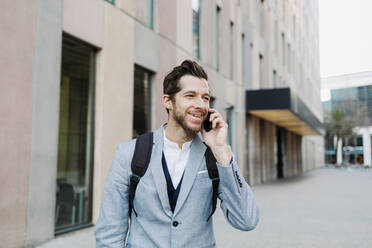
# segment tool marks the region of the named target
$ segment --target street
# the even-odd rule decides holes
[[[265,247],[278,247],[282,248],[295,247],[359,247],[372,247],[372,170],[366,171],[356,170],[323,168],[306,173],[302,176],[282,180],[252,187],[260,208],[260,221],[256,229],[247,233],[235,230],[225,223],[220,210],[215,219],[217,245],[221,247],[252,247],[256,248]]]
[[[252,247],[256,248],[265,247],[281,247],[285,248],[300,247],[359,247],[372,247],[372,170],[324,168],[305,173],[301,176],[290,178],[255,186],[253,190],[260,208],[260,222],[255,230],[248,232],[242,232],[234,229],[225,221],[221,211],[217,210],[214,216],[215,233],[218,247]],[[45,244],[39,248],[75,247],[79,248],[94,247],[93,228],[61,236]]]

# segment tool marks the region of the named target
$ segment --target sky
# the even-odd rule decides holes
[[[318,0],[319,6],[319,43],[320,49],[320,71],[321,77],[331,76],[358,72],[367,71],[372,71],[372,0]]]

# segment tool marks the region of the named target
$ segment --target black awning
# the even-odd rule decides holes
[[[290,131],[294,132],[303,136],[320,135],[324,135],[325,132],[323,124],[319,120],[304,103],[300,98],[291,93],[290,88],[277,88],[275,89],[247,90],[246,93],[246,111],[253,115],[274,123],[285,128]]]

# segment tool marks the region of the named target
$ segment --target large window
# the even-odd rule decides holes
[[[133,127],[133,131],[132,135],[134,139],[135,138],[140,135],[147,132],[151,130],[151,87],[151,73],[147,70],[139,66],[135,65],[134,84],[134,96]]]
[[[200,8],[201,0],[192,0],[192,4],[193,20],[193,54],[196,58],[200,59]]]
[[[55,229],[56,233],[67,231],[88,225],[90,224],[92,213],[92,177],[94,146],[94,90],[95,86],[94,81],[94,57],[95,51],[89,46],[64,35],[62,49],[62,63],[60,97],[59,136],[56,203],[55,222]]]

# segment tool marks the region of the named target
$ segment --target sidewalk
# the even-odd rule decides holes
[[[221,211],[216,211],[214,218],[215,233],[218,247],[227,248],[233,247],[276,248],[309,247],[313,248],[320,247],[351,247],[366,248],[372,247],[372,236],[370,232],[372,228],[372,171],[333,169],[335,168],[324,168],[306,173],[302,176],[277,181],[253,187],[253,191],[260,207],[260,221],[257,228],[250,232],[242,232],[234,229],[226,223]],[[60,236],[38,248],[86,248],[95,247],[93,228],[89,228],[84,230]]]

